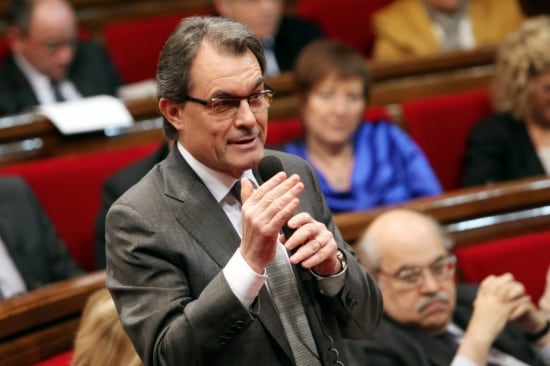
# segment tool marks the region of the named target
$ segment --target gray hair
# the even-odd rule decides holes
[[[224,18],[211,16],[201,17],[184,18],[167,40],[160,54],[156,72],[157,86],[157,97],[167,99],[179,104],[183,103],[194,80],[191,79],[191,69],[197,53],[202,43],[206,41],[220,53],[232,55],[241,55],[250,50],[257,59],[263,75],[265,68],[265,60],[262,44],[255,34],[244,25]],[[164,131],[167,138],[171,140],[177,137],[177,130],[164,118]]]

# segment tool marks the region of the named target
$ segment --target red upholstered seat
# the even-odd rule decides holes
[[[393,0],[300,0],[298,4],[298,13],[301,17],[312,20],[318,23],[326,37],[339,40],[350,45],[367,57],[371,55],[373,45],[375,36],[371,23],[371,19],[373,12],[388,4]]]
[[[458,259],[458,267],[461,278],[467,282],[479,283],[490,274],[498,275],[507,272],[511,272],[517,280],[524,284],[527,292],[536,303],[541,296],[545,285],[546,273],[550,264],[550,230],[476,244],[470,246],[459,248],[455,251]]]
[[[76,261],[87,270],[92,270],[94,266],[94,246],[95,240],[94,223],[100,207],[102,186],[105,179],[122,167],[150,153],[158,147],[158,142],[135,147],[79,155],[50,158],[17,164],[0,169],[0,175],[20,175],[29,183],[55,227],[60,238],[65,242]]]
[[[73,350],[57,355],[45,360],[35,364],[34,366],[70,366],[73,354]]]
[[[132,83],[154,78],[156,73],[156,67],[160,51],[168,37],[182,19],[188,16],[195,15],[205,15],[210,12],[205,10],[203,11],[195,11],[191,13],[181,13],[165,16],[160,16],[142,19],[113,22],[105,26],[103,33],[103,37],[106,49],[111,57],[125,83]]]
[[[411,136],[423,150],[445,190],[451,190],[459,187],[461,178],[467,137],[472,127],[482,119],[492,113],[492,109],[488,90],[472,91],[407,101],[403,103],[403,115],[409,132]]]
[[[10,52],[10,49],[8,43],[5,39],[0,39],[0,66],[4,61],[4,60]]]

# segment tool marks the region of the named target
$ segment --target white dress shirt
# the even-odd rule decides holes
[[[230,192],[235,182],[234,178],[222,173],[216,171],[206,166],[197,160],[178,142],[177,145],[178,150],[186,161],[204,183],[225,212],[240,237],[242,235],[241,214],[241,205]],[[234,254],[223,269],[223,273],[230,287],[235,295],[246,308],[249,308],[252,303],[267,280],[265,272],[261,274],[256,273],[248,264],[242,256],[240,250],[236,250]],[[343,286],[345,282],[345,275],[346,271],[343,271],[335,276],[323,277],[318,283],[321,290],[330,295],[336,294]],[[257,188],[258,182],[250,169],[243,173],[243,177],[249,178]]]
[[[0,289],[4,298],[8,298],[26,292],[27,290],[26,286],[5,245],[1,237],[0,240]]]
[[[20,53],[14,53],[14,58],[15,62],[27,79],[40,105],[48,105],[57,103],[51,82],[49,77],[36,70]],[[64,97],[66,101],[81,99],[82,97],[72,82],[67,79],[59,81],[60,94]]]

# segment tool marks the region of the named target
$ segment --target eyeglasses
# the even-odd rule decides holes
[[[68,39],[51,40],[44,42],[43,45],[50,54],[53,54],[60,50],[60,49],[65,48],[75,49],[77,43],[76,39],[70,38],[66,38]]]
[[[241,100],[246,99],[250,108],[253,113],[261,113],[266,111],[270,107],[274,92],[270,87],[243,97],[233,96],[215,97],[205,100],[200,99],[189,96],[184,96],[184,101],[189,101],[203,105],[211,109],[212,113],[222,116],[228,116],[236,113],[241,105]]]
[[[454,275],[456,268],[456,258],[453,254],[448,256],[439,258],[427,267],[404,267],[395,273],[387,273],[378,268],[377,272],[396,279],[402,284],[404,288],[410,289],[419,287],[424,284],[425,280],[424,268],[428,268],[431,274],[436,281],[442,281],[447,279]]]

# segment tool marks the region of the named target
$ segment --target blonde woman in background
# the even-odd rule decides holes
[[[74,355],[71,366],[107,366],[112,365],[139,366],[143,365],[129,339],[120,324],[114,303],[108,290],[105,288],[97,291],[90,296],[87,302],[82,315],[80,325],[76,337]]]
[[[550,16],[538,16],[525,21],[517,31],[509,35],[498,50],[492,93],[495,114],[485,119],[473,128],[468,139],[463,182],[463,186],[470,186],[517,179],[550,173]]]

